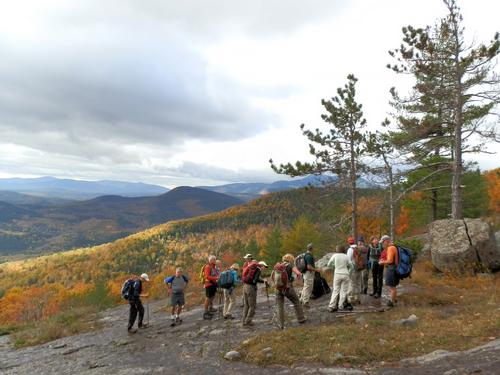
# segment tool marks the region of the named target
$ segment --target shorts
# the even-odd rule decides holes
[[[399,277],[396,271],[396,266],[394,265],[387,265],[385,268],[385,284],[389,287],[396,287],[399,283]]]
[[[184,306],[185,302],[185,300],[184,293],[182,292],[180,293],[172,293],[171,298],[171,306]]]
[[[208,298],[212,298],[216,295],[217,289],[217,285],[211,285],[206,287],[205,288],[206,297]]]

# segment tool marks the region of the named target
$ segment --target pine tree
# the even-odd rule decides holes
[[[489,44],[466,43],[462,23],[462,16],[455,0],[443,0],[448,12],[447,16],[440,20],[433,28],[417,29],[411,26],[403,28],[404,37],[402,46],[398,50],[390,52],[399,62],[388,67],[399,73],[412,74],[415,79],[415,84],[412,92],[408,98],[402,98],[392,89],[394,104],[399,111],[399,130],[393,134],[396,145],[411,152],[416,163],[434,168],[432,174],[442,173],[451,168],[452,172],[451,193],[452,218],[460,220],[463,216],[462,176],[464,172],[463,153],[485,152],[485,143],[490,140],[500,141],[494,125],[489,125],[486,120],[500,101],[499,85],[500,81],[494,70],[494,58],[500,53],[500,41],[498,32]],[[430,163],[428,155],[432,152],[435,157],[434,163]]]
[[[350,73],[347,77],[347,84],[342,88],[337,88],[337,95],[330,100],[321,100],[327,113],[321,116],[324,122],[331,126],[326,133],[317,129],[313,131],[305,129],[304,123],[300,128],[310,142],[309,147],[310,154],[314,156],[316,160],[310,163],[297,161],[294,165],[288,163],[277,166],[270,160],[271,166],[275,172],[292,176],[300,176],[312,174],[334,174],[339,176],[341,182],[349,187],[351,195],[351,223],[353,236],[357,236],[357,177],[368,168],[361,159],[367,150],[368,137],[365,129],[366,121],[363,117],[362,105],[357,103],[355,99],[356,91],[355,87],[358,79]]]

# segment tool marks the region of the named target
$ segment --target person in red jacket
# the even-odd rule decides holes
[[[203,318],[207,320],[211,319],[215,310],[212,308],[213,301],[217,291],[217,284],[219,273],[216,267],[216,258],[214,255],[210,255],[208,259],[208,263],[204,266],[204,284],[205,292],[206,296],[204,306],[204,313]]]

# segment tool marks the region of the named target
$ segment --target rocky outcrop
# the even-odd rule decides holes
[[[470,273],[478,271],[489,271],[500,269],[500,250],[497,246],[491,227],[485,222],[480,219],[466,219],[462,220],[446,219],[436,221],[430,224],[429,231],[429,242],[432,260],[435,267],[442,272],[447,272]]]
[[[330,259],[334,253],[327,253],[321,258],[315,262],[316,267],[322,269],[327,267],[327,264]]]

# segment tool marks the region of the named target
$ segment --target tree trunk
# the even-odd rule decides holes
[[[394,180],[392,167],[389,163],[385,154],[382,155],[389,180],[389,206],[390,224],[389,222],[390,228],[390,235],[392,240],[395,240],[395,210],[394,189],[393,191],[394,184]]]
[[[356,187],[357,172],[355,156],[354,148],[354,144],[351,137],[350,148],[350,153],[351,153],[350,157],[351,161],[350,170],[350,179],[351,201],[351,216],[352,234],[355,239],[357,239],[357,185]]]
[[[432,221],[436,221],[438,218],[438,193],[437,189],[433,189],[432,191],[431,189],[431,197],[432,217]]]
[[[463,108],[462,95],[463,91],[461,66],[460,59],[460,42],[458,25],[455,19],[454,30],[455,53],[454,55],[455,83],[454,88],[455,92],[454,99],[454,154],[454,158],[452,166],[452,219],[463,219],[462,206],[462,197],[461,182],[463,170],[462,151],[462,140]]]

